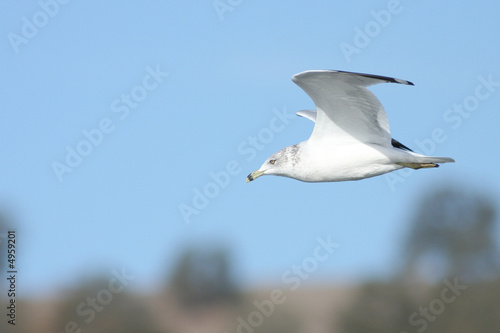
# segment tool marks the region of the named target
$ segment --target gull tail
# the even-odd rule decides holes
[[[455,162],[455,160],[451,158],[447,157],[437,157],[418,155],[416,154],[413,156],[418,157],[413,160],[414,161],[408,162],[399,162],[395,164],[414,169],[428,168],[439,167],[439,163],[451,163]]]

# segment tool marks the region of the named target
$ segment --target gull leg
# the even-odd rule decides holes
[[[407,163],[399,162],[395,164],[414,169],[427,168],[439,167],[439,165],[434,163]]]

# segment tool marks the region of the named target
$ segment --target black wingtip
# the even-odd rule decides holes
[[[391,139],[391,143],[393,147],[400,149],[405,150],[412,152],[413,152],[413,150],[404,145],[398,141],[394,139]]]

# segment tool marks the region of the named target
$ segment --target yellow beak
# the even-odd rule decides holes
[[[251,173],[247,176],[246,181],[247,183],[254,180],[263,175],[264,175],[264,172],[259,170],[257,170]]]

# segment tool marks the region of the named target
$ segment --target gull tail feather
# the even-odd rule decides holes
[[[451,163],[455,162],[455,160],[451,158],[447,157],[441,157],[423,156],[419,156],[419,158],[415,160],[417,161],[407,162],[399,162],[395,164],[414,169],[426,168],[439,167],[438,163]]]

